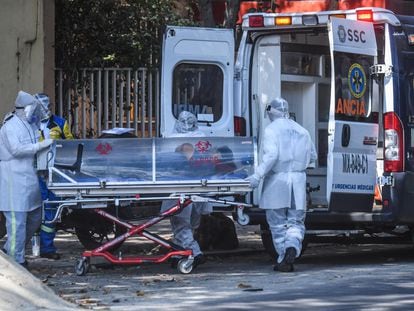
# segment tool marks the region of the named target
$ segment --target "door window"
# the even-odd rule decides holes
[[[182,63],[175,67],[173,74],[173,83],[172,106],[173,115],[177,118],[180,112],[185,110],[194,113],[197,117],[200,113],[208,115],[207,120],[214,122],[218,121],[222,117],[223,109],[223,83],[224,77],[222,69],[218,66],[213,64],[196,64]]]
[[[372,56],[347,53],[334,51],[335,63],[335,72],[336,76],[335,81],[335,119],[340,120],[366,122],[376,122],[373,117],[371,103],[372,81],[370,77],[369,70],[372,63]]]

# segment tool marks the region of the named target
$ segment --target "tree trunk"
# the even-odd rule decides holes
[[[216,27],[215,22],[213,16],[212,5],[212,1],[210,0],[198,0],[198,4],[200,12],[201,20],[202,25],[206,27]]]
[[[338,0],[330,0],[329,6],[328,9],[329,11],[334,10],[338,10]]]
[[[238,19],[240,4],[240,0],[227,0],[226,3],[226,15],[224,23],[224,27],[232,29],[234,29],[236,25],[236,23]]]

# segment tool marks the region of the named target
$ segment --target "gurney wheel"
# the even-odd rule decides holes
[[[178,262],[177,268],[179,272],[183,274],[187,274],[191,273],[191,272],[193,268],[193,261],[185,258],[181,259]]]
[[[240,225],[245,226],[249,224],[250,223],[250,219],[249,215],[245,214],[243,214],[238,216],[237,221]]]
[[[77,260],[75,268],[75,273],[79,276],[87,275],[86,274],[89,269],[89,258],[87,258],[83,257],[83,258]]]

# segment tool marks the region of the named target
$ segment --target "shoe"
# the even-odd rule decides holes
[[[296,252],[295,248],[291,247],[287,248],[285,255],[282,261],[274,267],[274,271],[287,272],[292,272],[294,271],[294,267],[293,264],[295,260],[296,256]]]
[[[3,253],[7,254],[7,250],[3,248],[1,249]]]
[[[42,258],[46,258],[55,260],[59,260],[61,257],[59,253],[41,253],[40,256]]]
[[[293,264],[295,260],[296,256],[296,249],[292,247],[288,247],[290,248],[287,248],[286,253],[284,259],[287,264]]]
[[[287,272],[292,272],[294,271],[294,267],[293,264],[287,264],[287,263],[283,261],[274,266],[274,271]]]
[[[206,263],[207,259],[206,258],[203,254],[200,254],[194,257],[193,268],[197,267],[199,265]]]

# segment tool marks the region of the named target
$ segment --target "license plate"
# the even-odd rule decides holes
[[[394,180],[393,176],[380,176],[378,177],[377,178],[377,184],[381,186],[394,186]]]

